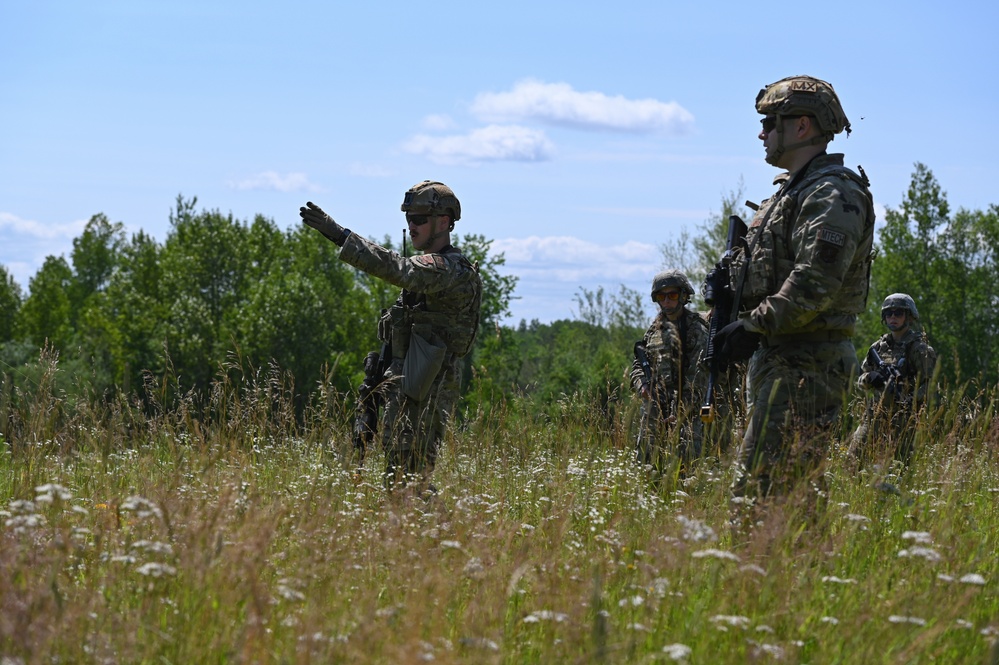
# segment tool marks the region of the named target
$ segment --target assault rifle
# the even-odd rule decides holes
[[[385,372],[391,360],[391,346],[385,342],[380,353],[373,351],[368,354],[364,361],[364,369],[365,377],[358,389],[358,398],[357,411],[354,424],[353,446],[359,452],[359,466],[363,466],[364,458],[367,447],[373,441],[378,429],[378,415],[383,400],[378,388],[383,381]]]
[[[715,416],[715,393],[718,376],[722,369],[720,360],[714,346],[714,338],[718,331],[731,322],[734,305],[734,294],[731,287],[730,268],[737,247],[745,244],[745,239],[748,229],[744,221],[736,215],[730,215],[726,249],[718,264],[707,274],[702,290],[704,302],[712,308],[710,317],[707,343],[704,360],[709,369],[708,381],[705,393],[705,399],[700,411],[701,422],[709,423],[713,421]]]
[[[881,357],[874,346],[870,346],[867,356],[869,364],[876,366],[886,379],[885,390],[890,388],[896,400],[902,400],[902,369],[905,362],[905,358],[900,358],[896,364],[887,363]]]

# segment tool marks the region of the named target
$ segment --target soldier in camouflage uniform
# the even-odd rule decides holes
[[[858,387],[867,393],[866,406],[862,422],[854,434],[850,453],[862,461],[876,459],[882,447],[875,442],[884,441],[889,454],[906,465],[911,458],[915,420],[921,407],[926,401],[938,356],[924,333],[914,327],[920,318],[914,301],[908,294],[896,293],[885,298],[881,310],[881,320],[889,331],[873,343],[862,365],[862,372],[857,381]],[[875,352],[884,365],[879,365],[874,356]]]
[[[761,138],[768,163],[786,171],[775,180],[778,190],[758,208],[748,231],[745,247],[739,247],[730,270],[736,310],[734,320],[715,335],[715,347],[730,362],[749,358],[747,379],[749,412],[733,489],[737,503],[774,494],[787,494],[799,481],[821,481],[821,463],[827,452],[831,427],[837,419],[851,383],[859,368],[852,339],[858,314],[866,308],[875,216],[867,179],[844,167],[842,154],[826,154],[827,143],[851,126],[831,85],[813,77],[795,75],[767,86],[757,95],[756,108],[763,116]]]
[[[402,205],[413,246],[423,254],[404,258],[343,228],[310,201],[300,211],[303,221],[341,247],[339,258],[358,269],[403,289],[394,305],[383,313],[378,325],[378,337],[390,351],[390,363],[378,388],[384,401],[381,429],[382,444],[386,454],[386,482],[389,487],[415,477],[423,488],[433,489],[429,482],[447,422],[453,414],[458,398],[460,375],[459,359],[471,351],[478,328],[482,288],[478,269],[451,243],[450,234],[461,213],[460,204],[452,189],[439,182],[424,181],[407,190]]]
[[[662,470],[665,453],[664,446],[667,433],[676,425],[681,426],[677,456],[684,467],[700,455],[702,430],[700,419],[697,415],[704,392],[705,373],[697,370],[707,342],[707,324],[701,315],[686,307],[695,292],[687,278],[681,271],[669,270],[656,275],[652,283],[652,298],[659,306],[660,310],[645,334],[642,341],[652,377],[646,377],[646,370],[638,358],[634,361],[630,375],[632,388],[643,398],[643,425],[638,442],[638,461]]]

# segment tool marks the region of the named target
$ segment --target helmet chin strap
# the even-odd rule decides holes
[[[823,134],[818,134],[809,139],[788,145],[784,145],[783,126],[784,115],[776,114],[776,128],[778,137],[777,146],[772,156],[767,156],[766,161],[772,165],[777,166],[780,159],[786,152],[808,146],[822,144],[828,141],[827,137]]]

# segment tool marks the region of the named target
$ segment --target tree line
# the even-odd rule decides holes
[[[339,262],[335,245],[299,226],[284,231],[262,215],[247,223],[215,210],[196,210],[196,200],[178,197],[163,244],[141,231],[127,237],[123,225],[96,214],[73,244],[69,258],[49,256],[30,282],[26,293],[0,265],[0,370],[7,395],[31,388],[38,379],[41,348],[59,355],[61,390],[100,397],[115,394],[205,394],[221,375],[276,368],[293,379],[297,398],[303,405],[320,386],[348,396],[361,378],[362,357],[379,345],[374,335],[379,312],[396,298],[397,289]],[[940,185],[927,166],[917,163],[903,200],[878,223],[867,311],[861,316],[855,341],[859,354],[884,331],[880,321],[880,303],[889,293],[906,292],[916,300],[921,322],[941,360],[941,379],[954,383],[969,381],[996,384],[999,376],[999,206],[953,212]],[[526,399],[539,411],[555,408],[561,396],[586,392],[608,408],[622,395],[633,344],[647,327],[643,304],[648,295],[621,287],[617,294],[582,289],[576,294],[577,314],[573,320],[503,324],[518,278],[500,273],[505,257],[490,253],[491,241],[480,235],[466,235],[455,242],[479,265],[484,284],[482,326],[477,344],[466,364],[466,401],[471,409],[489,408],[511,398]],[[663,267],[683,269],[697,286],[723,250],[729,214],[747,217],[740,187],[722,198],[721,210],[692,232],[685,231],[661,245]],[[379,243],[393,248],[388,236]]]

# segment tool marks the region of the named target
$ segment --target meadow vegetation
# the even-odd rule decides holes
[[[58,361],[50,356],[34,392],[0,391],[0,413],[13,436],[0,445],[0,663],[651,663],[985,663],[999,632],[999,518],[995,392],[950,389],[918,426],[918,453],[912,467],[897,479],[878,469],[855,470],[837,436],[826,466],[827,495],[815,511],[803,495],[773,504],[749,530],[729,528],[730,450],[699,466],[690,478],[655,478],[633,461],[624,407],[610,416],[593,395],[565,395],[543,413],[517,397],[476,409],[450,431],[433,479],[441,492],[429,501],[382,486],[377,452],[359,470],[350,443],[350,407],[334,393],[319,391],[300,417],[287,379],[276,368],[236,380],[222,371],[197,414],[190,395],[164,404],[113,399],[72,401],[58,390]],[[876,487],[887,479],[897,491]]]

